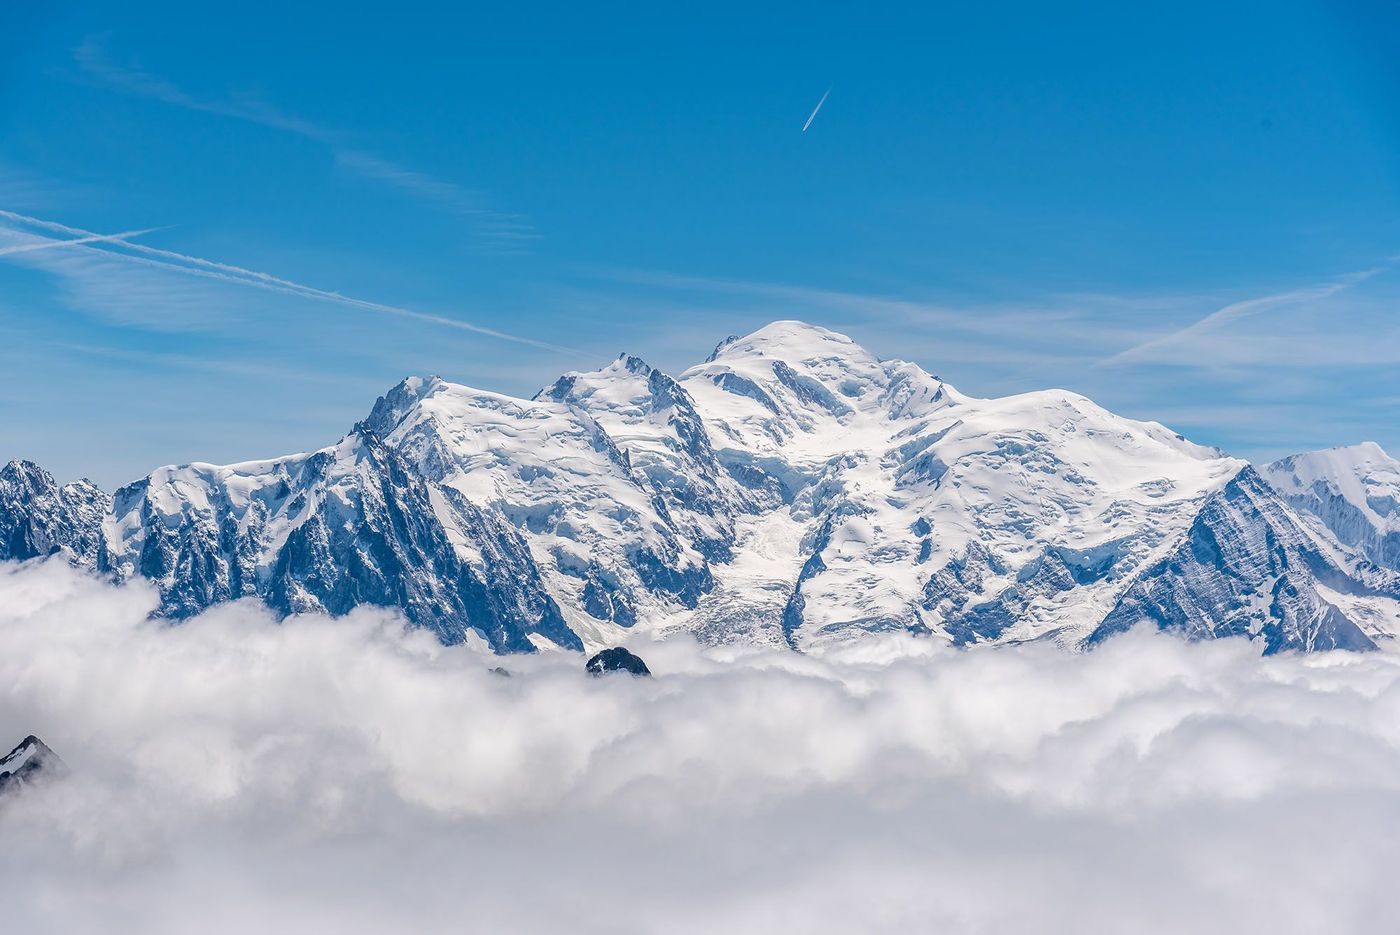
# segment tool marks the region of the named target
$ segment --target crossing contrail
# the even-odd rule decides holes
[[[0,256],[65,246],[104,242],[119,242],[163,229],[157,227],[106,235],[96,234],[68,239],[49,239],[37,242],[0,247]]]
[[[805,133],[822,107],[824,103],[829,95],[831,88],[828,88],[819,101],[816,106],[807,119],[801,131]]]
[[[202,277],[415,320],[562,353],[579,354],[576,349],[473,324],[462,320],[357,298],[233,265],[121,240],[124,235],[102,235],[59,223],[0,209],[0,219],[76,236],[69,240],[53,241],[54,245],[111,241],[132,252],[103,251],[106,255],[141,264]]]

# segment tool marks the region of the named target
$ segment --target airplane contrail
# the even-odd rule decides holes
[[[108,255],[159,268],[263,289],[421,321],[562,353],[579,354],[575,349],[504,332],[452,318],[357,298],[299,283],[262,272],[122,240],[119,245],[138,254],[103,251]],[[117,235],[107,236],[55,222],[0,209],[0,218],[78,237],[57,243],[75,243],[84,238],[114,240]]]
[[[1094,366],[1099,367],[1118,364],[1140,358],[1146,353],[1173,345],[1180,345],[1194,338],[1198,340],[1217,328],[1236,320],[1255,315],[1281,305],[1300,302],[1325,300],[1339,293],[1352,288],[1394,267],[1400,256],[1386,258],[1384,262],[1372,268],[1349,273],[1319,284],[1233,302],[1173,332],[1144,341],[1096,362]]]
[[[131,231],[107,235],[96,234],[63,240],[45,240],[40,242],[0,247],[0,256],[64,246],[103,242],[120,242],[156,231],[164,228],[155,227],[147,229]]]
[[[815,117],[820,110],[829,95],[831,88],[828,88],[819,101],[805,122],[801,132],[805,133],[812,123]]]

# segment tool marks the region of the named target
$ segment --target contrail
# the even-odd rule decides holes
[[[0,256],[46,249],[56,247],[102,242],[120,242],[156,231],[164,228],[157,227],[107,235],[94,234],[66,240],[46,240],[36,243],[30,243],[4,247],[0,247]]]
[[[357,298],[299,283],[262,272],[122,240],[119,245],[138,254],[102,251],[128,261],[184,273],[342,305],[417,320],[561,353],[578,354],[578,350],[500,331],[452,318]],[[118,235],[106,236],[59,223],[0,209],[0,218],[86,239],[90,242],[101,240],[115,240]],[[77,243],[76,239],[58,243]]]
[[[815,117],[822,107],[830,92],[830,86],[818,102],[816,106],[805,122],[801,132],[805,133],[812,123]]]
[[[1323,300],[1353,287],[1392,268],[1400,257],[1387,257],[1384,262],[1372,268],[1346,274],[1331,281],[1274,294],[1233,302],[1174,332],[1144,341],[1096,362],[1095,367],[1109,366],[1132,360],[1151,350],[1179,343],[1191,338],[1198,338],[1218,327],[1238,319],[1254,315],[1276,306],[1302,301]]]

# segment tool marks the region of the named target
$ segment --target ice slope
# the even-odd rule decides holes
[[[1132,576],[1175,534],[1186,527],[1204,495],[1224,484],[1243,464],[1190,443],[1159,425],[1120,419],[1074,393],[1050,391],[992,400],[972,399],[911,363],[879,360],[843,335],[797,322],[777,322],[747,337],[725,341],[708,360],[680,378],[698,404],[722,462],[758,469],[781,483],[787,501],[782,521],[769,518],[747,524],[734,564],[716,570],[718,595],[758,593],[764,580],[796,582],[780,605],[770,599],[761,625],[736,602],[701,610],[691,624],[711,638],[726,638],[725,617],[734,619],[734,629],[780,637],[795,646],[895,627],[936,631],[958,642],[1031,638],[1064,631],[1072,639],[1088,634]],[[1068,569],[1077,586],[1061,590],[1042,586],[1054,569]]]
[[[1366,442],[1353,446],[1293,455],[1264,466],[1261,471],[1266,480],[1287,499],[1290,504],[1327,529],[1342,543],[1355,549],[1379,567],[1400,571],[1400,462],[1388,455],[1376,443]]]
[[[704,424],[689,393],[672,378],[634,356],[624,354],[599,372],[569,372],[534,398],[563,403],[596,421],[665,503],[666,510],[682,534],[710,561],[723,561],[731,559],[736,517],[776,503],[774,498],[740,485],[719,462]]]

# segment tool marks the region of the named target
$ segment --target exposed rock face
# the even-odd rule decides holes
[[[668,506],[669,493],[634,465],[630,449],[619,444],[600,422],[571,403],[557,401],[546,394],[529,402],[431,379],[406,381],[378,406],[370,421],[376,432],[428,481],[500,516],[529,542],[535,560],[574,631],[600,643],[618,627],[631,627],[641,616],[694,608],[714,584],[705,549],[729,541],[729,534],[710,526],[696,545],[699,525],[694,512],[677,519]],[[618,375],[632,380],[634,373],[621,367]]]
[[[35,782],[64,775],[67,771],[66,765],[46,744],[34,735],[28,735],[0,761],[0,795],[13,791]]]
[[[1262,639],[1267,652],[1283,650],[1373,649],[1375,642],[1326,595],[1333,589],[1362,590],[1366,587],[1316,544],[1277,492],[1251,468],[1246,468],[1206,503],[1177,547],[1134,582],[1114,609],[1089,638],[1092,644],[1143,619],[1198,639],[1240,635]]]
[[[613,647],[599,652],[589,658],[586,664],[586,671],[592,675],[597,676],[612,672],[626,672],[634,676],[650,676],[651,672],[641,658],[622,647]]]
[[[91,568],[97,566],[100,557],[102,520],[110,509],[111,498],[89,481],[83,480],[61,486],[43,469],[29,461],[13,460],[0,469],[0,559],[24,560],[62,552],[77,564]]]
[[[224,600],[256,595],[284,614],[318,611],[340,614],[362,605],[400,608],[413,623],[433,629],[445,643],[459,642],[475,629],[497,651],[532,651],[532,633],[568,648],[583,648],[542,584],[538,567],[521,535],[494,512],[482,509],[454,491],[430,484],[376,434],[361,426],[336,446],[308,455],[222,467],[203,465],[164,469],[116,493],[108,566],[120,577],[141,576],[155,581],[162,593],[162,612],[178,620]]]
[[[1198,637],[1244,634],[1269,649],[1365,648],[1400,629],[1400,465],[1373,445],[1292,457],[1256,471],[1153,423],[1120,418],[1076,394],[1056,389],[997,399],[970,398],[911,363],[878,359],[843,335],[798,322],[776,322],[747,336],[728,338],[705,361],[674,378],[627,354],[598,371],[567,373],[529,401],[416,376],[391,389],[345,439],[318,452],[224,466],[201,464],[162,468],[109,497],[84,481],[62,487],[31,463],[13,462],[0,473],[0,558],[27,559],[57,553],[103,574],[154,581],[166,616],[180,620],[222,601],[256,596],[283,614],[392,606],[449,644],[478,637],[498,651],[614,646],[630,628],[689,630],[708,643],[749,642],[800,649],[883,631],[923,633],[961,645],[1052,639],[1070,646],[1091,644],[1143,620]]]

